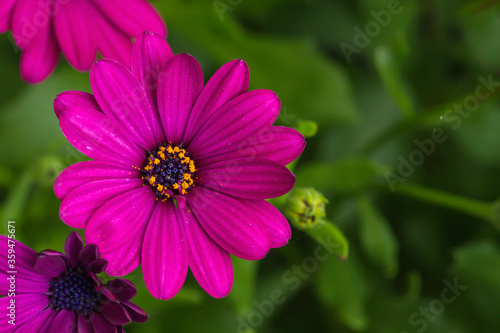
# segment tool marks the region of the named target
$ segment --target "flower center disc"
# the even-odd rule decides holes
[[[155,189],[157,200],[165,201],[169,198],[177,194],[181,195],[185,195],[190,188],[194,185],[194,174],[196,170],[194,162],[189,156],[189,153],[184,149],[174,146],[162,144],[148,156],[147,164],[142,171],[141,177],[144,181]]]
[[[84,272],[68,272],[67,274],[49,281],[51,294],[49,297],[51,306],[57,311],[62,310],[73,310],[80,314],[87,314],[94,311],[98,300],[98,294],[95,289],[91,280]]]

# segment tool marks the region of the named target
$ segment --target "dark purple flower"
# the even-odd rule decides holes
[[[165,39],[146,32],[134,45],[131,71],[113,60],[99,60],[91,70],[90,80],[94,95],[81,92],[65,92],[56,98],[55,107],[63,133],[76,148],[94,160],[74,164],[61,173],[54,185],[56,195],[62,200],[60,215],[63,221],[74,228],[86,228],[86,239],[96,243],[109,264],[105,272],[114,276],[126,275],[141,263],[146,285],[154,297],[164,299],[172,298],[182,286],[189,266],[200,285],[211,295],[218,298],[226,296],[231,289],[233,276],[230,253],[247,260],[262,259],[271,248],[285,246],[291,235],[290,226],[281,213],[265,199],[283,195],[293,187],[296,177],[284,166],[298,157],[305,147],[304,137],[292,128],[272,126],[280,111],[280,101],[274,92],[267,90],[248,91],[249,73],[247,64],[241,60],[234,60],[221,67],[205,85],[200,64],[189,54],[173,55]]]
[[[136,38],[144,31],[152,31],[166,37],[166,28],[160,16],[146,0],[1,0],[0,5],[0,33],[11,30],[15,42],[22,51],[20,69],[23,79],[31,83],[36,83],[45,79],[54,69],[58,61],[61,51],[72,66],[81,71],[89,71],[99,51],[105,58],[113,58],[129,66],[132,48],[132,38]]]
[[[90,332],[124,332],[122,326],[132,321],[143,322],[147,320],[147,314],[140,308],[129,301],[137,293],[134,285],[126,279],[114,279],[104,284],[96,275],[103,272],[107,264],[106,260],[98,258],[98,247],[93,244],[83,246],[82,240],[77,232],[72,232],[66,241],[65,254],[52,250],[45,250],[38,253],[21,243],[0,235],[0,295],[6,296],[0,299],[0,332]]]

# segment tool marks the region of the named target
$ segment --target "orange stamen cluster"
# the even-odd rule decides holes
[[[143,169],[141,178],[148,184],[155,189],[157,200],[165,201],[169,198],[175,195],[185,195],[194,184],[194,174],[196,170],[194,162],[189,156],[189,154],[186,150],[179,147],[166,144],[161,144],[158,149],[154,150],[148,155],[147,164]]]

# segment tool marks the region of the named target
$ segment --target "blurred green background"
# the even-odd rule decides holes
[[[293,167],[297,177],[297,187],[314,187],[328,199],[326,223],[304,231],[294,227],[293,236],[287,247],[272,250],[265,259],[255,263],[234,259],[235,277],[232,293],[223,300],[212,299],[198,285],[190,273],[180,294],[169,302],[152,299],[144,285],[140,268],[127,277],[139,287],[135,301],[151,315],[147,323],[127,326],[127,332],[392,332],[396,333],[431,332],[497,332],[500,325],[500,258],[499,237],[500,213],[496,201],[500,194],[500,75],[500,5],[495,1],[481,1],[291,0],[190,0],[152,1],[166,21],[173,53],[189,52],[201,62],[207,80],[221,64],[238,57],[247,61],[251,71],[251,87],[276,90],[282,102],[282,112],[276,124],[298,128],[308,137],[306,151]],[[71,229],[58,219],[59,202],[52,191],[52,180],[67,166],[84,158],[63,138],[51,105],[56,95],[64,90],[90,90],[87,73],[76,73],[63,59],[54,74],[39,86],[23,84],[18,73],[19,53],[12,45],[8,34],[0,35],[0,164],[0,216],[4,226],[0,232],[7,234],[7,220],[16,220],[16,238],[38,251],[47,248],[61,249]],[[320,246],[316,236],[331,232],[334,225],[341,229],[349,242],[349,257],[343,261]],[[285,198],[272,201],[283,210]]]

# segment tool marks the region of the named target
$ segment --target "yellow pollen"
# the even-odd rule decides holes
[[[184,195],[188,193],[191,187],[195,186],[193,174],[197,171],[194,161],[189,157],[189,153],[184,149],[179,146],[173,146],[172,143],[164,143],[147,155],[147,160],[142,169],[137,168],[143,173],[141,177],[144,181],[144,186],[151,185],[156,193],[156,200],[165,202],[170,198],[176,198],[177,195]]]

